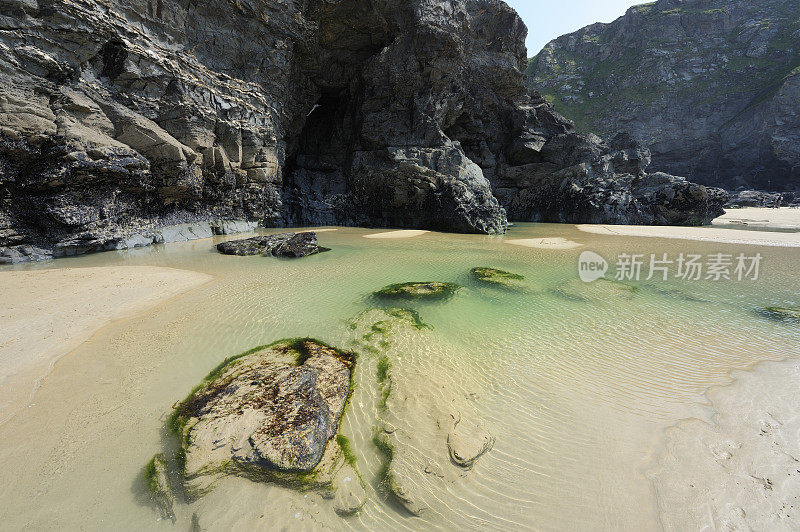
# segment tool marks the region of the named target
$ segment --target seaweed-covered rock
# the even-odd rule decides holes
[[[270,255],[278,257],[299,258],[318,253],[328,249],[319,247],[317,243],[317,236],[315,232],[303,232],[301,233],[285,233],[260,236],[246,239],[224,242],[217,245],[217,250],[223,254],[243,256],[262,255]]]
[[[148,463],[145,468],[145,479],[149,495],[153,503],[157,508],[162,518],[169,519],[174,519],[174,496],[168,479],[167,466],[164,454],[158,453]]]
[[[471,270],[472,278],[481,284],[494,287],[517,291],[525,289],[527,286],[524,276],[497,269],[485,267],[476,267]]]
[[[761,310],[761,314],[771,319],[779,321],[786,321],[794,323],[800,323],[800,308],[776,307],[767,307]]]
[[[171,426],[181,437],[185,479],[189,493],[195,495],[205,493],[221,475],[235,474],[261,480],[281,481],[292,485],[309,484],[322,487],[330,484],[339,454],[338,446],[327,444],[338,431],[339,421],[350,393],[351,373],[355,363],[355,356],[310,339],[280,341],[228,359],[205,379],[199,388],[180,404],[171,420]]]
[[[461,288],[458,284],[443,282],[409,282],[389,285],[378,291],[374,292],[374,296],[379,299],[422,300],[443,300],[452,297]]]
[[[292,235],[291,237],[277,244],[270,252],[274,257],[299,258],[318,253],[322,251],[326,251],[329,249],[319,247],[317,243],[317,235],[313,232],[305,232]]]

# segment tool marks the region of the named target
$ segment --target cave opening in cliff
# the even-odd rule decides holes
[[[113,40],[104,44],[100,52],[101,66],[102,64],[101,76],[106,77],[113,80],[123,72],[125,68],[125,62],[128,56],[128,52],[124,43],[119,40]]]
[[[341,221],[329,199],[346,193],[346,175],[355,135],[353,115],[354,109],[348,89],[324,89],[320,97],[306,117],[293,154],[289,158],[284,177],[284,219],[291,224],[305,224],[314,223],[333,224]]]

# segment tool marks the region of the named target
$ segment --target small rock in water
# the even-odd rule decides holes
[[[441,300],[451,298],[461,287],[455,283],[437,282],[410,282],[408,283],[400,283],[387,286],[373,294],[376,298],[383,299],[427,300]]]
[[[761,314],[771,319],[778,321],[784,321],[794,323],[800,323],[800,308],[774,307],[767,307],[761,310]]]
[[[327,248],[320,248],[317,243],[317,235],[313,232],[296,233],[288,239],[277,244],[270,252],[274,256],[279,257],[298,258],[318,253],[322,251],[327,251]]]
[[[301,233],[284,233],[273,235],[267,235],[221,243],[216,246],[218,251],[224,254],[241,256],[264,255],[269,255],[277,257],[297,258],[315,254],[329,249],[318,246],[316,232],[303,232]]]
[[[470,469],[479,458],[491,450],[495,442],[495,438],[488,431],[481,422],[461,419],[456,421],[447,438],[448,451],[452,460],[459,466],[466,469]]]
[[[527,286],[525,282],[525,277],[521,275],[493,268],[483,267],[476,267],[471,270],[472,277],[479,283],[484,285],[516,291],[524,290]]]

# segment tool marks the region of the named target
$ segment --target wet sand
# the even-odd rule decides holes
[[[15,482],[0,486],[0,519],[10,529],[160,530],[189,528],[196,513],[208,529],[254,529],[268,527],[371,530],[490,529],[612,529],[657,530],[672,519],[682,519],[683,508],[669,501],[698,500],[683,481],[700,468],[676,446],[678,461],[659,468],[673,473],[674,496],[662,490],[662,478],[649,472],[661,463],[666,431],[692,417],[712,427],[714,409],[723,411],[707,388],[730,383],[729,371],[761,361],[800,357],[797,326],[765,319],[753,310],[766,305],[797,306],[796,249],[776,247],[762,251],[770,268],[758,282],[738,285],[711,282],[647,284],[635,291],[607,288],[599,292],[577,280],[576,264],[581,248],[554,253],[481,236],[437,234],[391,243],[362,238],[372,230],[344,229],[328,233],[321,242],[333,251],[293,262],[261,257],[232,258],[213,252],[212,241],[197,241],[84,257],[55,264],[114,267],[137,265],[203,271],[215,280],[130,318],[112,322],[62,359],[43,381],[32,405],[0,427],[0,466]],[[366,296],[386,284],[416,279],[437,279],[465,284],[457,296],[443,303],[414,305],[430,328],[397,335],[388,349],[376,338],[378,353],[364,349],[357,366],[355,391],[341,430],[349,438],[368,491],[367,503],[359,515],[342,519],[320,495],[231,477],[202,500],[176,504],[176,525],[161,520],[148,501],[141,471],[150,458],[175,443],[163,431],[172,406],[226,357],[280,338],[313,336],[333,345],[350,347],[356,332],[347,325],[373,306]],[[469,471],[453,470],[442,420],[453,409],[483,422],[496,443]],[[581,233],[572,226],[522,224],[514,228],[515,239],[528,240],[557,238],[590,244],[600,254],[647,250],[648,240]],[[397,462],[392,467],[427,508],[416,518],[386,498],[382,475],[387,461],[372,439],[385,422],[397,428]],[[493,290],[470,282],[469,270],[484,264],[525,275],[535,287],[523,293]],[[378,356],[388,356],[394,396],[384,402],[376,380]],[[661,244],[668,252],[705,249],[704,243],[673,240]],[[758,411],[759,392],[750,391],[746,416]],[[769,449],[759,448],[745,455],[772,460]],[[786,388],[771,376],[761,387]],[[705,437],[692,427],[689,439]],[[688,519],[673,526],[693,529]],[[719,247],[735,254],[743,247]],[[580,298],[563,295],[579,289]]]
[[[800,233],[763,231],[731,229],[712,227],[641,226],[611,225],[593,225],[585,224],[576,226],[580,231],[593,234],[626,237],[639,237],[664,238],[728,244],[757,245],[775,247],[800,247]]]
[[[0,284],[3,288],[3,300],[0,306],[0,387],[3,399],[0,405],[0,423],[31,400],[39,381],[50,371],[59,358],[76,348],[107,323],[134,315],[211,280],[211,276],[197,272],[170,268],[148,267],[98,267],[90,268],[58,269],[0,272]]]
[[[583,244],[579,243],[559,237],[554,237],[550,238],[519,239],[511,240],[504,241],[509,244],[541,249],[566,250],[583,247]]]
[[[800,230],[800,209],[788,208],[773,209],[769,208],[765,208],[747,207],[749,208],[731,209],[727,210],[725,215],[713,221],[713,225],[739,225],[762,228],[791,229]]]
[[[695,419],[684,421],[667,431],[667,448],[660,468],[653,473],[664,527],[668,530],[796,530],[800,514],[800,504],[796,496],[800,491],[800,443],[797,438],[800,428],[800,361],[759,363],[751,372],[734,372],[735,382],[729,386],[712,388],[705,394],[715,411],[714,421],[710,423]]]
[[[375,239],[399,239],[410,238],[423,235],[429,232],[425,230],[397,230],[395,231],[383,232],[366,235],[364,235],[364,238]]]

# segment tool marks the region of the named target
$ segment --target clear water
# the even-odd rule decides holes
[[[665,429],[688,417],[712,418],[703,393],[710,386],[729,383],[729,372],[765,360],[800,356],[799,327],[765,320],[754,311],[762,306],[800,306],[796,269],[800,253],[795,249],[710,244],[680,240],[622,238],[581,233],[571,226],[520,224],[505,237],[429,234],[409,239],[371,240],[366,229],[343,229],[319,234],[321,243],[334,251],[296,261],[218,255],[208,240],[77,258],[28,267],[79,267],[121,265],[156,265],[200,271],[214,275],[215,280],[141,315],[108,326],[58,364],[37,393],[35,404],[0,428],[0,529],[187,530],[196,512],[210,529],[292,528],[378,529],[537,529],[660,528],[661,508],[648,472],[658,459]],[[285,337],[310,336],[345,347],[352,338],[346,322],[370,306],[369,293],[392,282],[450,280],[466,287],[448,303],[415,305],[424,320],[434,327],[409,345],[398,363],[404,393],[441,399],[469,397],[497,441],[471,472],[429,494],[431,511],[415,518],[385,499],[377,480],[383,459],[370,442],[378,414],[371,359],[364,355],[357,390],[341,429],[353,442],[370,499],[358,516],[339,518],[321,497],[233,478],[196,504],[178,506],[176,522],[162,521],[146,502],[142,466],[165,446],[164,422],[173,405],[226,356]],[[634,294],[578,282],[577,257],[587,249],[611,259],[622,253],[761,253],[764,257],[759,282],[641,282]],[[497,267],[526,275],[532,289],[522,294],[476,287],[467,274],[475,266]],[[514,246],[505,239],[562,237],[584,244],[583,248],[561,251]],[[447,453],[443,442],[420,442],[420,452]]]

